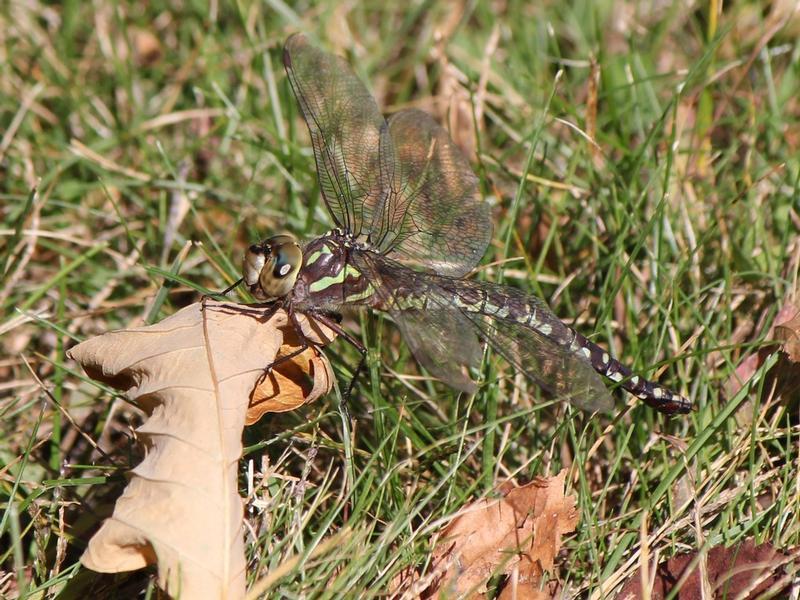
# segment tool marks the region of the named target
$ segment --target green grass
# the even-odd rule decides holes
[[[490,355],[476,397],[462,397],[424,378],[387,318],[354,315],[347,324],[370,347],[369,368],[348,408],[355,419],[351,440],[344,436],[335,394],[297,411],[265,419],[245,432],[246,461],[252,461],[258,499],[248,504],[250,582],[279,571],[270,592],[288,597],[385,592],[394,577],[408,567],[426,568],[433,536],[457,509],[511,476],[521,482],[568,467],[581,521],[554,573],[573,597],[603,597],[632,572],[643,555],[664,557],[751,537],[785,548],[799,543],[797,403],[762,400],[763,377],[733,396],[724,392],[737,366],[763,344],[779,312],[796,294],[800,185],[800,54],[798,17],[776,26],[769,2],[734,2],[713,20],[714,2],[690,12],[677,2],[638,14],[636,3],[574,1],[567,3],[467,3],[460,21],[438,3],[344,10],[331,1],[295,9],[280,2],[221,4],[213,15],[201,2],[170,10],[167,3],[42,6],[12,2],[0,10],[0,162],[2,305],[0,480],[0,596],[52,597],[73,574],[69,589],[91,589],[96,597],[127,597],[154,585],[146,572],[109,576],[79,570],[77,560],[90,534],[123,486],[123,472],[137,460],[129,434],[140,418],[125,402],[85,380],[64,354],[69,345],[104,331],[158,320],[197,299],[201,290],[220,290],[236,279],[244,245],[285,229],[307,239],[331,226],[319,196],[309,142],[281,68],[280,51],[287,34],[300,29],[326,49],[348,57],[387,113],[412,105],[431,110],[441,82],[457,73],[465,124],[480,120],[474,165],[497,226],[479,277],[520,287],[547,299],[555,313],[638,370],[690,396],[698,410],[689,416],[667,419],[616,391],[617,412],[593,417],[543,398]],[[340,341],[327,351],[344,386],[358,356]],[[160,52],[148,57],[146,34],[155,35]],[[461,125],[455,139],[470,141],[469,127]],[[171,216],[178,205],[189,210],[181,220]]]

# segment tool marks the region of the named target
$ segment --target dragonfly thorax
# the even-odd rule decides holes
[[[344,231],[336,229],[308,243],[303,249],[303,266],[298,276],[292,296],[293,302],[301,306],[305,304],[320,307],[336,308],[344,304],[369,304],[374,290],[368,280],[354,264],[351,258],[351,252],[355,250],[365,252],[371,251],[363,244],[355,241]]]

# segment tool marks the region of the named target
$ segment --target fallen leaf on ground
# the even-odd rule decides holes
[[[788,318],[779,322],[776,320],[774,335],[774,339],[781,343],[782,349],[786,354],[789,360],[795,363],[800,362],[800,311],[792,306],[794,314]]]
[[[754,353],[741,360],[736,369],[734,374],[725,384],[726,395],[730,398],[738,392],[763,364],[772,353],[780,351],[778,361],[766,376],[762,401],[766,401],[773,397],[778,398],[785,404],[797,402],[800,389],[800,310],[792,303],[786,303],[775,317],[775,324],[766,338],[774,340],[776,344],[760,348]],[[748,424],[752,408],[747,411],[748,404],[744,404],[737,414],[737,422],[741,425]]]
[[[130,472],[130,481],[115,505],[114,511],[90,541],[81,560],[86,567],[101,572],[128,571],[157,562],[159,585],[173,596],[185,598],[243,598],[245,591],[245,564],[242,525],[243,508],[237,485],[238,460],[242,451],[241,437],[251,396],[259,383],[269,386],[272,402],[282,403],[281,386],[286,385],[292,398],[285,405],[306,403],[327,392],[331,379],[314,375],[311,387],[304,372],[299,382],[292,379],[294,372],[287,362],[281,374],[265,379],[265,369],[280,352],[291,352],[283,346],[284,335],[295,330],[281,310],[266,322],[264,309],[209,301],[189,306],[155,325],[107,333],[79,344],[67,354],[81,364],[89,376],[121,390],[149,416],[136,433],[145,450],[145,459]],[[309,349],[294,363],[330,374],[317,350]],[[330,332],[322,333],[300,316],[302,329],[310,339],[322,343],[332,340]],[[307,396],[299,398],[298,389],[307,390]]]
[[[788,593],[793,578],[785,576],[797,571],[797,556],[790,556],[776,549],[770,544],[757,545],[750,539],[734,547],[728,548],[718,546],[709,550],[706,559],[708,584],[714,598],[735,598],[742,600],[761,598],[768,588],[776,599]],[[621,600],[637,600],[641,598],[661,600],[671,592],[688,567],[697,557],[697,551],[676,556],[658,565],[653,585],[646,596],[643,592],[640,571],[636,572],[628,581],[617,598]],[[675,597],[679,600],[692,600],[706,598],[702,588],[699,565],[695,566]],[[777,589],[769,589],[777,584]]]
[[[434,550],[432,567],[441,573],[424,594],[425,597],[462,597],[478,597],[486,592],[486,584],[491,577],[502,574],[509,575],[500,592],[500,597],[537,598],[550,597],[539,590],[545,571],[553,571],[555,557],[561,547],[561,536],[574,530],[578,520],[574,496],[564,496],[564,481],[566,470],[554,477],[539,478],[524,486],[503,490],[503,497],[498,499],[483,499],[465,507],[443,532]]]
[[[137,64],[141,67],[150,67],[157,63],[162,57],[163,53],[160,40],[152,31],[144,29],[136,29],[133,33],[133,47]]]

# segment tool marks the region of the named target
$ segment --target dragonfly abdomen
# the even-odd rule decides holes
[[[590,341],[578,332],[573,331],[574,339],[572,346],[586,357],[597,372],[611,380],[620,384],[622,388],[644,401],[648,405],[663,412],[672,413],[688,413],[691,409],[691,404],[688,399],[655,382],[635,374],[626,366],[609,355],[604,349]]]
[[[476,312],[496,320],[509,321],[527,328],[565,348],[589,363],[596,372],[617,383],[624,389],[660,411],[670,413],[687,413],[692,409],[689,400],[661,385],[638,375],[614,358],[605,350],[560,321],[543,302],[534,296],[526,295],[512,288],[499,288],[489,289],[485,286],[473,286],[457,293],[456,305],[469,312]]]

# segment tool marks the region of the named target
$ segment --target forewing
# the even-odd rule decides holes
[[[477,179],[466,159],[445,130],[430,115],[418,110],[404,110],[393,115],[387,123],[372,96],[344,59],[315,48],[299,33],[287,39],[284,50],[284,63],[290,83],[310,132],[322,195],[336,224],[358,238],[367,240],[381,252],[406,265],[454,277],[465,275],[480,261],[490,240],[492,231],[489,209],[480,196]]]
[[[403,110],[393,115],[388,122],[390,137],[393,144],[393,163],[384,167],[391,190],[381,206],[381,213],[375,215],[378,220],[372,227],[376,244],[380,250],[388,250],[387,255],[403,264],[453,277],[463,276],[480,261],[491,239],[492,227],[489,208],[480,195],[478,181],[467,160],[445,130],[428,114],[418,110]]]
[[[380,162],[392,164],[391,151],[382,149],[390,149],[388,126],[372,96],[344,59],[322,51],[309,44],[305,36],[296,33],[287,40],[284,49],[284,65],[291,85],[310,133],[322,195],[337,226],[344,228],[358,236],[373,223],[376,206],[382,204],[382,196],[388,188]]]

